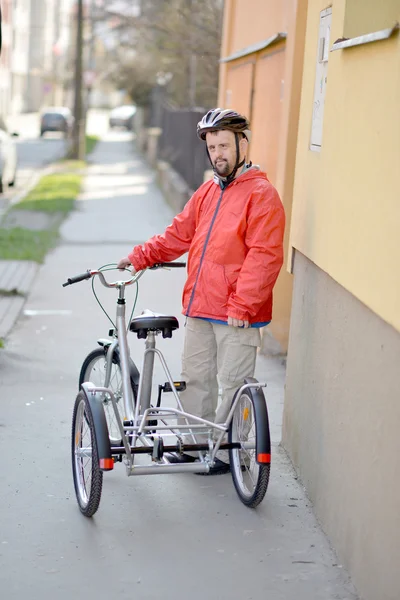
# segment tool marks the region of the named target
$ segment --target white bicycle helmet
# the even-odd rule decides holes
[[[216,172],[207,148],[207,153],[215,174],[218,178],[222,187],[230,184],[235,178],[238,169],[245,164],[245,160],[240,162],[239,141],[239,133],[243,134],[249,143],[251,139],[250,123],[246,117],[232,110],[226,109],[216,108],[207,112],[197,125],[197,134],[200,139],[206,141],[206,133],[221,130],[230,130],[235,134],[236,152],[236,163],[231,173],[226,177],[220,177]]]
[[[208,111],[197,125],[197,136],[205,142],[207,132],[222,130],[230,130],[236,133],[243,133],[250,143],[250,125],[248,119],[235,111],[228,109],[215,108]]]

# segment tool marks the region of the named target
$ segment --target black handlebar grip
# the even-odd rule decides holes
[[[172,262],[168,263],[164,263],[166,267],[179,268],[186,267],[186,262]]]
[[[164,262],[160,263],[155,263],[152,267],[148,267],[154,270],[160,268],[179,268],[186,267],[186,263],[184,262]]]
[[[63,287],[88,279],[90,279],[92,275],[90,269],[83,274],[73,277],[67,279],[67,283],[66,281],[62,286]]]

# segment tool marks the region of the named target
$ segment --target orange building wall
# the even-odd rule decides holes
[[[288,6],[290,3],[284,0],[234,0],[232,1],[235,17],[232,29],[232,33],[230,53],[240,49],[251,45],[256,42],[266,39],[278,32],[286,31],[287,25]]]
[[[248,59],[248,58],[237,61],[231,65],[227,74],[227,83],[225,99],[223,106],[227,108],[233,108],[239,112],[248,116],[250,116],[251,108],[251,96],[254,61]]]
[[[254,133],[252,137],[251,152],[251,157],[254,162],[260,165],[261,169],[266,172],[272,183],[276,186],[279,141],[281,128],[282,88],[282,83],[284,70],[285,46],[280,44],[280,47],[258,57],[255,79],[255,87],[252,118]]]
[[[287,234],[285,238],[285,252],[287,257],[292,200],[298,120],[302,75],[307,6],[307,0],[225,0],[223,35],[221,57],[225,58],[254,44],[264,41],[278,33],[287,33],[287,39],[265,49],[226,63],[220,63],[219,106],[234,109],[245,114],[251,119],[253,133],[249,158],[266,172],[271,182],[276,186],[284,204],[287,218]],[[273,321],[268,330],[280,344],[275,348],[286,352],[289,330],[292,290],[292,276],[283,268],[275,288]],[[263,350],[269,351],[268,344]]]

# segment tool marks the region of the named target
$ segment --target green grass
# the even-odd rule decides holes
[[[59,225],[65,217],[74,207],[75,200],[79,193],[81,188],[82,175],[75,172],[60,172],[42,177],[38,184],[23,200],[12,207],[10,212],[19,210],[38,211],[48,214],[57,215],[48,222],[53,224],[47,229],[38,231],[24,227],[0,228],[0,258],[8,260],[29,260],[42,263],[48,251],[56,245]]]
[[[82,178],[82,171],[86,166],[86,161],[65,160],[58,163],[56,173],[44,176],[22,201],[14,205],[11,210],[39,211],[49,214],[59,214],[60,218],[57,225],[52,226],[47,230],[36,231],[21,227],[17,227],[9,229],[0,227],[0,258],[11,260],[29,260],[42,263],[48,251],[56,245],[58,237],[58,226],[66,215],[74,208],[75,200],[80,193]],[[86,154],[92,152],[99,139],[97,136],[86,136]]]
[[[12,209],[32,210],[46,212],[67,214],[73,209],[75,200],[80,191],[82,176],[76,173],[57,173],[44,176],[33,190],[20,202],[14,205]]]
[[[65,165],[71,166],[72,168],[79,169],[85,168],[87,165],[86,160],[81,161],[71,158],[73,150],[72,142],[65,158],[61,160],[58,164],[65,167]],[[85,135],[85,157],[91,153],[94,149],[98,142],[100,138],[94,135]]]
[[[0,340],[0,349],[5,347],[4,341],[1,337]]]
[[[99,138],[98,136],[90,135],[86,135],[86,155],[90,154],[94,149],[96,145],[99,140]]]
[[[61,161],[55,164],[56,168],[59,172],[70,173],[80,171],[86,169],[87,165],[86,161],[81,160],[71,159],[66,158]]]
[[[24,297],[27,295],[21,292],[16,289],[9,290],[7,289],[1,289],[0,287],[0,297]]]
[[[0,255],[2,259],[9,260],[27,260],[34,261],[38,263],[42,263],[48,251],[55,246],[58,236],[58,228],[42,231],[33,231],[19,227],[11,229],[0,229]]]

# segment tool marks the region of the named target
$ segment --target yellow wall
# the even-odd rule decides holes
[[[347,0],[346,3],[343,33],[345,37],[351,38],[387,28],[392,27],[399,17],[400,9],[400,0],[384,0],[384,8],[383,3],[376,0]]]
[[[400,197],[398,177],[400,162],[400,42],[398,34],[388,40],[329,53],[328,75],[323,128],[322,150],[316,153],[309,149],[320,11],[328,6],[322,0],[309,0],[303,82],[290,243],[391,325],[400,330],[399,230],[400,220]],[[345,0],[333,1],[331,43],[343,36],[346,8]],[[381,3],[379,7],[380,15],[375,28],[369,19],[373,31],[382,26],[382,15],[387,8],[389,18],[393,17],[393,2]],[[351,9],[354,0],[346,7]]]

